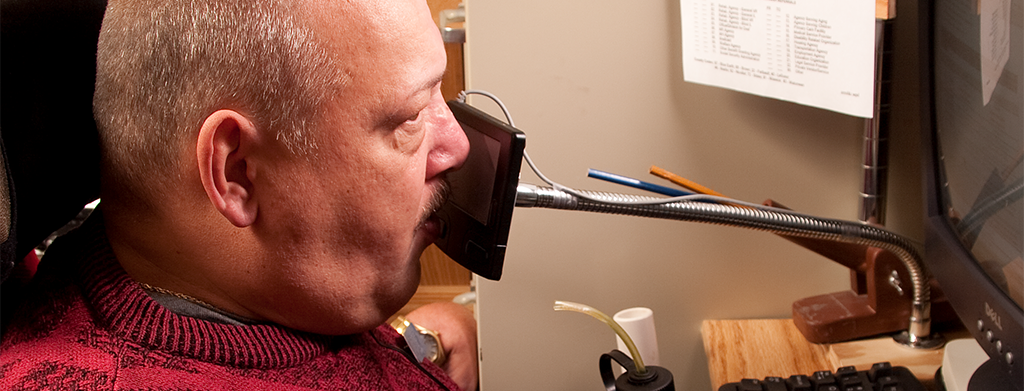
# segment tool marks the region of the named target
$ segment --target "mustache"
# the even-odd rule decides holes
[[[427,205],[424,208],[422,220],[424,221],[441,208],[447,201],[451,194],[451,187],[447,178],[442,178],[436,187],[435,191]]]

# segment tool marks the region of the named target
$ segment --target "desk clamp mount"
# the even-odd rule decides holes
[[[923,268],[919,253],[906,238],[881,228],[856,222],[815,217],[778,208],[771,210],[755,209],[723,204],[687,201],[659,204],[629,204],[625,203],[658,201],[653,197],[582,190],[574,191],[588,198],[578,197],[562,190],[520,183],[517,190],[516,207],[530,207],[582,211],[697,222],[745,228],[774,233],[797,242],[833,242],[870,249],[878,254],[891,254],[906,268],[909,278],[911,294],[909,307],[904,310],[908,315],[896,321],[902,325],[904,319],[909,319],[905,331],[893,337],[897,342],[913,348],[928,349],[941,347],[944,343],[941,336],[931,333],[931,291],[927,271]],[[798,311],[794,302],[794,321],[809,341],[817,343],[838,342],[896,330],[860,329],[854,320],[839,320],[828,325],[824,334],[803,326],[816,321],[804,322],[803,318],[814,317],[814,313]]]

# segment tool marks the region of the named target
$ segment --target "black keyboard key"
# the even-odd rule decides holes
[[[838,368],[835,375],[838,379],[841,391],[875,391],[865,372],[858,372],[855,367],[851,366]]]
[[[820,383],[832,383],[835,381],[835,377],[831,371],[824,370],[826,371],[820,371],[814,372],[811,377],[811,381],[817,384]]]
[[[873,383],[880,386],[895,385],[899,383],[899,379],[895,376],[891,375],[883,376],[877,378]]]
[[[898,379],[898,387],[892,391],[926,391],[926,389],[923,385],[907,367],[893,367],[893,376]]]
[[[756,379],[741,379],[738,390],[741,391],[763,391],[760,380]]]
[[[870,370],[858,371],[853,366],[838,368],[834,374],[829,371],[822,371],[816,372],[809,376],[803,375],[794,375],[785,379],[778,377],[767,377],[763,380],[751,379],[745,379],[739,382],[724,384],[718,391],[926,391],[922,383],[906,367],[893,367],[888,363],[879,363],[872,366]]]
[[[858,371],[856,369],[854,366],[845,366],[837,369],[835,373],[836,378],[837,377],[843,377],[852,375],[856,375]]]
[[[762,383],[764,387],[764,391],[789,391],[786,386],[785,379],[778,377],[766,377]]]
[[[848,366],[837,369],[835,376],[838,380],[841,385],[845,386],[850,383],[858,383],[861,381],[857,370],[852,366]]]
[[[718,390],[719,391],[738,391],[739,383],[728,383],[721,385]]]
[[[831,371],[817,371],[812,374],[811,379],[815,391],[838,391],[839,389],[835,377]]]
[[[812,385],[808,376],[804,375],[795,375],[789,377],[786,381],[790,391],[813,391]]]
[[[868,377],[871,382],[878,383],[878,378],[880,377],[891,376],[893,372],[891,365],[889,362],[874,363],[871,368],[867,372]]]
[[[840,389],[843,391],[873,391],[873,386],[869,383],[862,383],[858,384],[845,385]]]

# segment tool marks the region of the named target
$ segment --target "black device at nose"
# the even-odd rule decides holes
[[[525,144],[524,133],[467,104],[457,101],[449,101],[449,107],[465,133],[470,144],[470,150],[463,167],[446,175],[452,190],[449,199],[436,213],[442,224],[442,233],[435,242],[443,252],[464,267],[481,276],[493,280],[500,280]]]

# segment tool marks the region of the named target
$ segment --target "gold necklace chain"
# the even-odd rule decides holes
[[[220,311],[224,311],[224,310],[205,301],[182,293],[169,290],[164,288],[153,286],[143,282],[137,282],[140,287],[145,290],[175,297],[204,306],[205,307]]]

